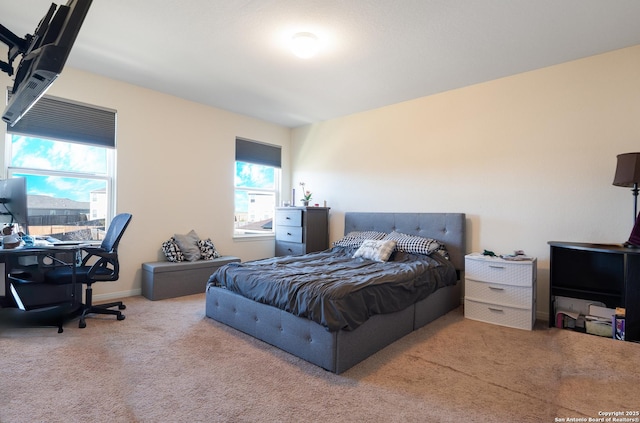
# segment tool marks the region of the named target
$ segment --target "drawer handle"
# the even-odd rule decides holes
[[[492,307],[488,307],[489,310],[495,312],[503,313],[504,311],[503,309]]]
[[[291,233],[287,232],[287,235],[289,236],[293,235]]]
[[[489,286],[490,291],[491,290],[500,291],[504,291],[504,288],[499,287]]]
[[[292,219],[288,216],[284,218],[287,220],[291,220]]]
[[[489,265],[490,268],[501,269],[505,269],[505,267],[503,266],[493,265]]]

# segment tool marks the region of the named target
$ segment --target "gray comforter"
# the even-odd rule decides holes
[[[373,315],[399,311],[425,298],[440,287],[456,284],[457,279],[454,266],[440,255],[426,256],[395,252],[388,262],[382,263],[360,258],[352,258],[355,249],[335,247],[329,250],[298,256],[284,256],[242,263],[230,263],[218,269],[209,279],[209,283],[222,287],[256,301],[274,306],[298,316],[308,318],[326,327],[331,331],[355,329]]]

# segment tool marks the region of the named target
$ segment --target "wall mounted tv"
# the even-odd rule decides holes
[[[17,67],[13,86],[10,92],[8,104],[2,116],[2,120],[12,127],[31,108],[46,91],[62,71],[69,54],[91,5],[92,0],[68,0],[67,4],[58,6],[54,2],[37,26],[33,34],[27,34],[24,38],[20,38],[4,26],[0,24],[0,40],[9,46],[8,62],[0,62],[1,69],[11,77],[14,72],[13,62],[20,55],[22,56]]]

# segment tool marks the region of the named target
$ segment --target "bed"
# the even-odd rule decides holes
[[[447,273],[451,273],[447,266],[454,270],[453,283],[430,283],[426,296],[424,290],[418,290],[415,299],[407,305],[404,296],[398,301],[400,309],[396,311],[377,310],[378,314],[359,319],[321,318],[326,312],[308,313],[299,316],[281,308],[247,297],[231,289],[255,294],[255,287],[252,283],[242,287],[243,281],[232,287],[219,286],[226,275],[233,285],[240,278],[233,270],[248,272],[248,268],[239,268],[237,263],[226,265],[217,270],[209,279],[206,292],[206,316],[248,334],[332,372],[341,373],[393,342],[460,306],[461,302],[460,272],[464,270],[465,238],[465,215],[461,213],[376,213],[358,212],[345,214],[345,235],[355,232],[394,232],[434,239],[445,246],[448,256],[444,267]],[[283,264],[295,258],[288,257],[265,260],[270,268],[287,267]],[[317,254],[311,258],[316,260],[319,254],[331,254],[335,248]],[[431,257],[440,260],[435,252]],[[386,295],[384,290],[376,295]]]

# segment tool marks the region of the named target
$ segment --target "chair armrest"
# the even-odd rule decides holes
[[[113,260],[117,259],[117,253],[105,251],[104,249],[93,247],[84,247],[80,250],[86,253],[82,261],[82,265],[87,265],[87,262],[93,257],[98,257],[102,259]]]
[[[116,252],[110,252],[100,248],[95,248],[87,247],[82,249],[86,254],[82,261],[82,266],[91,266],[87,274],[89,279],[96,280],[108,281],[117,279],[119,274],[119,267],[118,256]],[[92,259],[97,257],[98,259],[91,264],[87,262]]]

